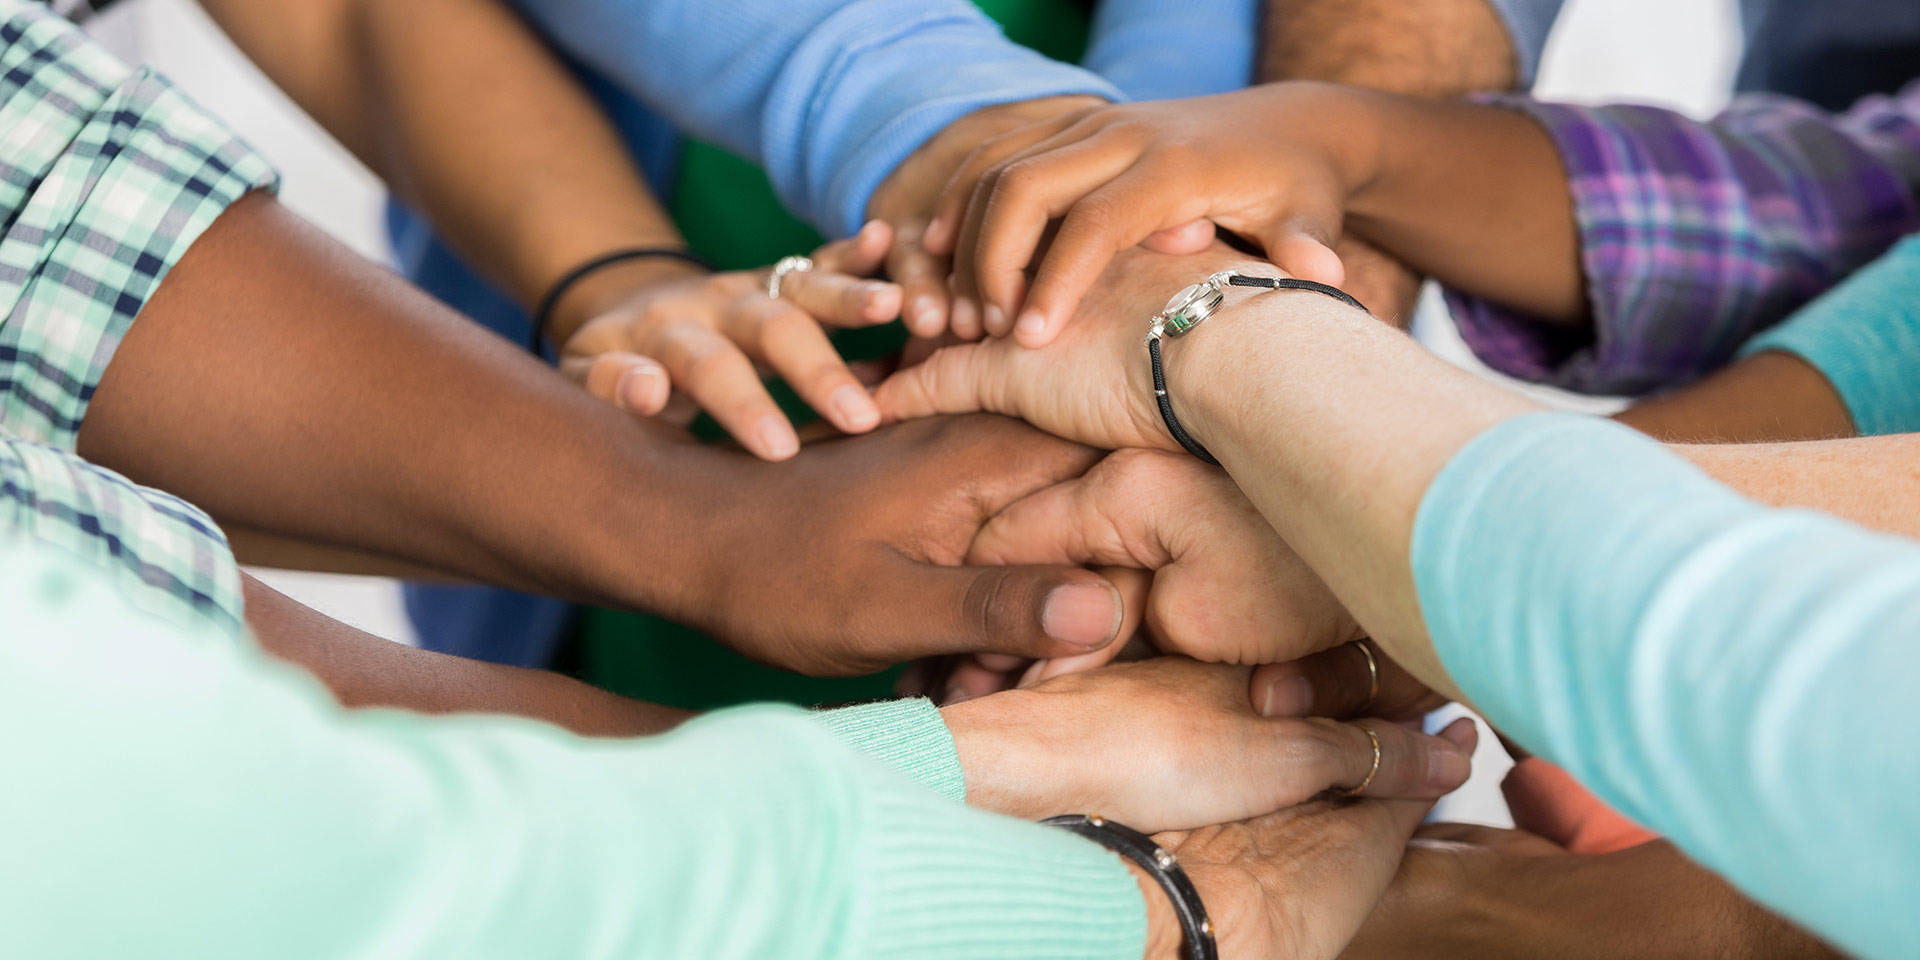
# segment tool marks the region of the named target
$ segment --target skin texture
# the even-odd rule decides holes
[[[1094,454],[1004,420],[949,421],[816,446],[820,454],[777,465],[694,444],[681,433],[630,420],[381,270],[353,256],[263,196],[230,208],[169,274],[125,339],[102,379],[79,442],[87,459],[196,502],[222,520],[263,533],[377,553],[478,580],[669,616],[704,629],[764,662],[817,673],[858,673],[914,656],[986,649],[1033,656],[1090,652],[1112,639],[1120,611],[1110,584],[1083,569],[954,567],[983,519],[1019,496],[1084,471]]]
[[[1365,780],[1374,760],[1370,740],[1355,724],[1315,718],[1261,717],[1245,699],[1250,668],[1199,663],[1182,657],[1160,657],[1047,680],[1031,687],[1002,692],[942,708],[966,769],[969,802],[1026,819],[1095,810],[1142,831],[1189,828],[1242,820],[1299,804],[1330,789],[1353,787]],[[1364,796],[1434,800],[1464,782],[1469,772],[1472,724],[1460,724],[1433,738],[1388,722],[1368,723],[1381,743],[1381,767]]]
[[[614,250],[685,246],[608,121],[547,47],[498,0],[422,0],[402,5],[364,0],[204,0],[206,9],[263,70],[441,232],[462,256],[528,310],[575,266]],[[878,418],[864,390],[829,343],[822,326],[862,326],[889,321],[900,313],[900,289],[868,279],[879,258],[834,245],[813,275],[784,286],[781,301],[765,298],[765,270],[714,275],[675,260],[652,258],[601,268],[571,287],[557,304],[548,331],[571,375],[630,412],[651,416],[678,390],[678,409],[707,408],[748,450],[769,460],[790,458],[800,445],[793,427],[761,383],[757,362],[787,377],[804,399],[843,432],[870,431]]]
[[[955,265],[969,269],[985,300],[1002,310],[1022,309],[1017,338],[1030,347],[1050,343],[1116,252],[1203,218],[1253,241],[1273,263],[1293,275],[1338,285],[1347,281],[1344,266],[1331,248],[1348,229],[1414,268],[1551,319],[1573,322],[1584,315],[1570,202],[1558,157],[1544,131],[1510,111],[1310,83],[1284,83],[1190,100],[1118,105],[1055,124],[1048,137],[982,172],[975,187],[951,191],[942,201],[941,223],[954,218],[962,246],[974,245],[975,255]]]

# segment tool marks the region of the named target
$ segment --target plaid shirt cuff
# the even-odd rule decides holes
[[[0,0],[0,423],[13,435],[71,450],[99,379],[138,313],[174,264],[228,206],[255,189],[274,189],[276,176],[268,163],[158,76],[146,70],[127,70],[72,26],[36,4]]]
[[[58,549],[110,574],[132,606],[171,623],[195,627],[210,626],[237,640],[245,635],[240,574],[223,533],[205,513],[174,496],[137,485],[117,474],[83,461],[65,450],[0,435],[0,539],[20,537]]]
[[[1667,110],[1636,106],[1579,107],[1501,96],[1487,101],[1525,112],[1552,135],[1569,178],[1592,317],[1590,329],[1551,325],[1459,291],[1447,292],[1464,340],[1490,367],[1516,377],[1591,393],[1635,394],[1683,385],[1727,364],[1741,345],[1879,255],[1920,222],[1920,83],[1895,98],[1873,98],[1838,117],[1784,97],[1743,97],[1710,124],[1694,121]]]

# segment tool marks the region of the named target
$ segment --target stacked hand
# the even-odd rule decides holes
[[[679,419],[689,419],[696,408],[706,410],[748,450],[765,459],[782,460],[798,452],[799,437],[762,382],[761,367],[783,376],[801,398],[844,433],[871,431],[881,420],[869,394],[829,341],[825,328],[865,327],[892,321],[901,314],[902,292],[897,284],[871,280],[893,244],[893,232],[883,223],[873,222],[849,239],[827,244],[812,255],[814,269],[784,276],[778,300],[768,296],[768,269],[707,274],[672,261],[647,263],[638,283],[607,291],[592,305],[595,314],[563,339],[560,368],[598,396],[645,417],[662,413],[677,394]],[[621,279],[610,271],[609,284]]]

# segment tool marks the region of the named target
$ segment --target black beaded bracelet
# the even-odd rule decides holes
[[[541,355],[541,344],[552,313],[559,301],[570,288],[590,274],[610,265],[638,259],[655,258],[677,259],[711,272],[717,269],[710,261],[688,250],[669,247],[650,247],[618,250],[592,259],[574,268],[554,283],[543,297],[534,312],[527,347],[536,356]]]
[[[1218,465],[1218,460],[1182,426],[1174,412],[1166,384],[1161,344],[1163,339],[1184,335],[1212,315],[1222,303],[1221,287],[1227,285],[1280,290],[1300,290],[1329,296],[1370,314],[1358,300],[1339,288],[1314,281],[1295,278],[1254,277],[1229,271],[1216,274],[1205,281],[1182,290],[1154,320],[1146,341],[1150,357],[1153,387],[1159,412],[1172,437],[1193,456],[1209,464]]]
[[[1061,827],[1117,853],[1138,865],[1155,879],[1170,899],[1183,929],[1187,960],[1217,960],[1218,953],[1213,930],[1198,892],[1173,855],[1156,844],[1146,835],[1096,814],[1058,816],[1039,821],[1045,825]]]

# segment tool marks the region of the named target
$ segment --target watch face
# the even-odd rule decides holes
[[[1223,300],[1223,293],[1210,283],[1202,282],[1185,287],[1169,301],[1163,311],[1167,329],[1170,334],[1177,335],[1185,332],[1209,316]]]

